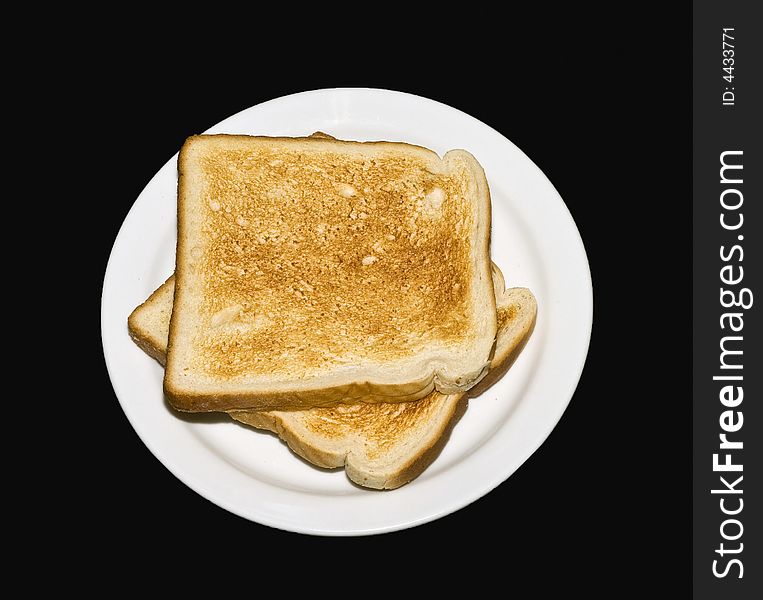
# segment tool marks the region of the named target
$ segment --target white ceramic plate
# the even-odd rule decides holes
[[[538,298],[537,326],[529,342],[508,374],[479,398],[473,400],[439,457],[418,479],[394,491],[368,491],[350,483],[343,470],[330,471],[314,468],[291,453],[274,435],[255,431],[225,419],[184,419],[169,408],[162,396],[162,369],[130,340],[125,323],[130,312],[173,272],[176,235],[176,155],[161,168],[139,196],[125,220],[113,246],[104,281],[102,300],[102,335],[105,359],[116,394],[131,424],[154,455],[185,484],[208,499],[234,513],[260,523],[292,531],[331,535],[371,534],[411,527],[444,516],[479,498],[508,478],[543,442],[563,414],[580,377],[589,344],[592,319],[592,288],[587,258],[577,228],[559,194],[535,164],[501,134],[471,116],[440,103],[413,95],[377,89],[327,89],[291,95],[254,106],[219,123],[208,132],[296,136],[320,130],[344,139],[404,141],[429,147],[441,154],[452,148],[465,148],[474,154],[486,171],[493,203],[492,257],[504,272],[508,286],[528,286]]]

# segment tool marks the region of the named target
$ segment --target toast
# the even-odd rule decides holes
[[[316,465],[328,468],[345,467],[348,477],[357,484],[376,489],[390,489],[398,487],[417,477],[437,456],[447,440],[452,429],[467,406],[467,397],[481,393],[507,370],[524,345],[534,326],[537,308],[532,292],[523,288],[504,289],[503,277],[495,266],[493,270],[498,321],[498,332],[489,375],[466,394],[443,395],[435,392],[418,401],[406,403],[363,403],[298,411],[234,411],[229,414],[242,423],[274,432],[298,455]],[[131,338],[148,354],[164,364],[175,279],[171,277],[131,314],[128,321]]]
[[[361,402],[401,402],[421,398],[434,390],[447,394],[466,391],[481,379],[488,367],[497,329],[489,261],[490,197],[484,172],[473,156],[462,150],[452,150],[442,157],[417,145],[386,142],[347,142],[322,137],[296,138],[206,135],[189,137],[179,154],[178,233],[175,287],[164,386],[168,401],[182,411],[301,409]]]

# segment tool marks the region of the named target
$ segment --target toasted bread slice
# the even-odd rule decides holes
[[[391,489],[401,486],[419,475],[436,457],[447,440],[451,430],[467,406],[466,394],[443,395],[433,391],[425,398],[409,403],[364,403],[327,408],[317,408],[301,411],[231,411],[230,416],[243,423],[275,432],[297,454],[314,464],[328,468],[344,466],[350,479],[359,485],[379,489]],[[536,302],[531,292],[523,287],[504,290],[503,278],[498,268],[493,269],[499,328],[490,373],[468,395],[480,393],[506,371],[527,340],[535,322]],[[172,305],[172,277],[132,313],[128,322],[131,336],[142,349],[163,364]]]
[[[164,392],[173,406],[183,411],[300,409],[341,403],[406,401],[423,397],[435,389],[446,394],[466,391],[487,371],[496,333],[495,299],[491,291],[489,250],[490,200],[485,174],[475,159],[463,150],[451,150],[441,159],[430,150],[408,144],[384,142],[362,143],[320,138],[270,138],[245,136],[207,135],[188,138],[179,155],[178,236],[175,289]]]

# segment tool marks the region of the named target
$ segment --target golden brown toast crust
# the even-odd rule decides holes
[[[300,138],[297,145],[276,146],[278,141],[293,143],[294,138],[253,138],[245,136],[199,136],[189,139],[180,155],[177,285],[173,317],[165,392],[178,410],[199,411],[256,408],[302,408],[354,401],[406,401],[423,397],[436,387],[445,391],[467,389],[486,372],[490,345],[478,342],[485,356],[460,376],[441,370],[400,379],[386,365],[421,354],[428,341],[448,358],[449,370],[460,364],[447,353],[460,344],[475,344],[475,315],[479,313],[480,326],[494,338],[495,324],[491,310],[475,310],[475,299],[489,296],[474,289],[488,286],[487,261],[474,258],[489,255],[489,192],[479,165],[462,157],[449,170],[431,150],[386,142],[343,142],[322,138]],[[189,159],[189,147],[222,138],[221,146]],[[473,205],[475,195],[488,206],[477,225]],[[176,357],[174,338],[183,335],[184,358]],[[368,153],[370,148],[394,148],[387,154]],[[364,369],[354,378],[348,371],[349,364]],[[186,207],[189,195],[195,197],[195,213]],[[341,374],[338,378],[320,379],[325,372]],[[195,292],[184,286],[183,281],[194,282]],[[323,383],[310,386],[313,376]]]
[[[345,468],[347,475],[354,483],[372,489],[386,490],[395,489],[415,479],[436,459],[447,442],[452,431],[468,407],[468,395],[444,395],[435,392],[418,401],[391,405],[403,408],[405,422],[412,424],[427,417],[433,408],[437,409],[435,427],[429,431],[425,442],[416,446],[416,451],[411,453],[390,472],[380,476],[353,460],[348,449],[338,452],[326,449],[322,444],[306,441],[302,434],[302,424],[307,423],[313,425],[326,416],[324,408],[306,410],[299,426],[290,412],[275,411],[267,412],[237,411],[229,413],[232,418],[247,425],[275,433],[298,455],[317,466],[325,468]],[[383,458],[384,450],[375,445],[388,446],[393,443],[394,435],[403,433],[404,429],[389,419],[388,415],[379,416],[372,430],[382,434],[382,438],[376,438],[372,431],[367,431],[360,425],[354,426],[351,420],[334,430],[327,423],[320,427],[320,435],[330,438],[346,436],[363,438],[368,444],[376,447],[371,453]],[[385,408],[391,404],[379,403],[373,404],[352,405],[366,412],[366,423],[373,419],[377,407]],[[428,409],[420,412],[413,407],[426,402]]]
[[[436,175],[427,171],[427,163],[403,155],[362,160],[355,156],[325,150],[305,168],[304,152],[264,149],[255,152],[249,149],[221,151],[203,156],[203,180],[216,183],[208,192],[204,231],[215,239],[236,241],[208,245],[199,266],[206,284],[200,318],[210,321],[209,334],[200,340],[196,366],[212,377],[235,377],[245,373],[289,374],[298,368],[303,376],[357,359],[383,363],[406,357],[420,338],[409,333],[426,332],[446,344],[459,342],[468,331],[468,287],[471,274],[469,241],[463,236],[442,234],[472,229],[468,209],[457,202],[442,199],[466,196],[463,174]],[[388,294],[367,293],[365,288],[395,291],[402,303],[391,303]],[[305,330],[319,322],[320,331]],[[327,348],[321,338],[332,340]]]

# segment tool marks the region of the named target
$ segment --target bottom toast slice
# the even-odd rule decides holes
[[[533,294],[526,288],[505,289],[503,277],[499,269],[494,266],[493,273],[498,315],[498,329],[494,356],[490,364],[491,371],[477,387],[465,394],[444,395],[434,392],[415,402],[346,405],[297,411],[231,411],[229,416],[242,423],[276,433],[297,454],[315,465],[326,468],[345,467],[348,477],[357,484],[374,489],[391,489],[399,487],[417,477],[436,457],[446,442],[452,429],[467,407],[467,397],[480,394],[505,373],[523,347],[534,326],[537,308]],[[131,336],[138,346],[164,365],[174,290],[174,277],[170,278],[129,316],[128,327]]]

